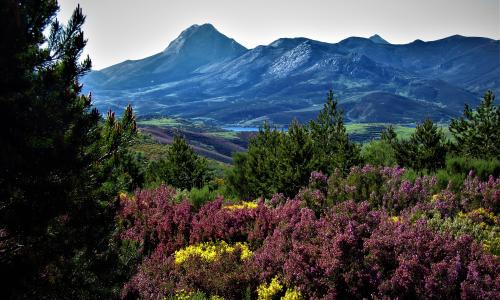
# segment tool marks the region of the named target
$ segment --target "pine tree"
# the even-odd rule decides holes
[[[396,140],[397,139],[397,135],[396,133],[393,125],[390,125],[384,129],[381,134],[380,138],[381,140],[389,143],[390,144]]]
[[[111,114],[104,124],[97,110],[91,106],[92,97],[81,95],[80,77],[91,68],[90,58],[79,61],[86,42],[81,28],[85,20],[79,5],[65,27],[53,19],[58,9],[57,2],[52,0],[25,1],[5,0],[0,7],[0,72],[0,104],[3,109],[0,137],[0,229],[1,233],[0,254],[0,276],[5,289],[1,292],[5,298],[40,298],[109,297],[115,279],[110,271],[116,258],[109,251],[109,240],[114,227],[114,206],[117,190],[108,191],[104,186],[106,181],[112,181],[108,171],[115,168],[126,142],[136,131],[132,110],[127,110],[125,117],[118,123]],[[49,26],[49,37],[43,36]]]
[[[281,158],[280,146],[283,142],[285,134],[279,131],[275,128],[271,128],[269,123],[265,122],[257,135],[250,140],[247,152],[235,154],[234,159],[234,168],[229,172],[228,177],[229,183],[235,193],[244,199],[251,199],[262,196],[269,197],[278,191],[278,186],[277,167]]]
[[[443,132],[430,119],[426,119],[422,124],[418,124],[415,131],[411,136],[409,140],[397,140],[392,142],[398,163],[403,166],[412,168],[418,171],[435,171],[444,166],[446,156],[448,149],[448,144]]]
[[[360,163],[360,149],[357,145],[350,141],[343,120],[343,112],[338,107],[338,102],[334,97],[333,91],[330,90],[325,104],[323,109],[319,114],[316,120],[311,121],[309,125],[312,137],[315,154],[314,163],[316,170],[324,172],[328,174],[333,174],[334,170],[338,169],[345,173],[353,166]]]
[[[192,149],[184,138],[179,135],[176,135],[168,149],[165,159],[153,164],[150,168],[157,178],[157,181],[168,184],[180,189],[185,189],[189,190],[194,187],[201,188],[204,183],[208,181],[208,169],[206,159],[199,156]]]
[[[279,147],[280,153],[278,163],[275,168],[277,171],[273,179],[277,182],[277,190],[289,197],[294,197],[301,187],[305,186],[309,179],[311,172],[314,171],[313,166],[313,149],[312,140],[307,128],[301,125],[297,120],[293,120],[288,129],[287,133]]]
[[[487,91],[476,110],[472,110],[468,105],[465,105],[463,116],[458,119],[453,119],[450,124],[449,129],[455,140],[455,151],[463,155],[476,158],[500,158],[500,104],[495,105],[495,96],[492,91]]]

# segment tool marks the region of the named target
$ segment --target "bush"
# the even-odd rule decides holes
[[[500,177],[500,160],[497,158],[479,159],[475,158],[471,158],[460,156],[451,156],[446,158],[446,170],[451,174],[458,174],[463,175],[464,179],[468,175],[471,170],[479,177],[483,180],[487,180],[490,175],[496,177]]]
[[[500,256],[500,220],[491,213],[482,208],[466,213],[459,213],[452,218],[442,218],[441,214],[436,213],[428,220],[428,224],[431,228],[453,234],[456,238],[465,235],[469,235],[482,244],[485,250],[497,256]]]
[[[206,202],[213,201],[219,194],[218,190],[212,191],[211,191],[209,186],[205,185],[200,189],[196,188],[196,187],[191,189],[187,195],[187,197],[192,205],[193,205],[195,209],[198,209],[203,206]]]
[[[406,170],[398,167],[375,167],[368,165],[362,168],[353,167],[347,177],[343,177],[338,173],[334,174],[329,178],[328,187],[328,196],[329,203],[336,203],[348,200],[353,200],[357,202],[367,201],[371,204],[373,208],[382,208],[386,209],[390,212],[399,212],[416,204],[430,198],[435,187],[436,183],[436,178],[426,176],[418,177],[412,182],[402,178]]]
[[[305,205],[300,193],[292,201],[279,194],[269,201],[274,207],[267,206],[262,202],[225,205],[222,197],[204,204],[198,212],[194,211],[187,201],[174,203],[175,194],[171,189],[163,187],[155,191],[139,192],[133,197],[122,197],[123,238],[132,240],[141,245],[149,244],[149,252],[142,251],[144,258],[137,272],[123,289],[123,296],[151,299],[200,296],[233,299],[262,297],[321,298],[452,298],[497,299],[500,295],[500,263],[468,235],[456,234],[457,238],[438,232],[421,218],[411,219],[411,213],[392,218],[383,210],[373,210],[368,202],[345,201],[322,211],[319,216]],[[363,171],[369,175],[364,183],[362,170],[353,170],[351,175],[362,176],[353,181],[358,186],[368,186],[374,182],[373,174],[391,174],[400,176],[401,168],[388,169],[368,167]],[[479,223],[492,224],[492,214],[479,210],[467,214],[467,218]],[[311,178],[310,188],[322,193],[326,190],[323,176],[316,172]],[[432,201],[423,198],[417,201],[432,210],[445,194]],[[417,189],[417,199],[425,184],[419,178],[411,187]],[[399,191],[404,181],[395,181],[394,189]],[[436,219],[438,229],[447,222]],[[485,243],[496,248],[488,235]],[[451,228],[462,228],[460,224]]]
[[[394,150],[390,144],[390,143],[384,140],[374,140],[362,146],[361,153],[362,158],[366,164],[377,166],[390,166],[388,167],[396,166],[397,162]]]

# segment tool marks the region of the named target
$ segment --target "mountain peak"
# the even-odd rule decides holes
[[[375,43],[380,44],[391,44],[388,42],[380,36],[377,34],[373,35],[368,39]]]
[[[181,33],[181,37],[183,35],[188,35],[196,33],[205,33],[215,32],[219,33],[219,32],[213,25],[209,23],[199,25],[197,24],[192,25],[186,29]]]
[[[212,24],[207,23],[200,25],[195,24],[186,29],[174,40],[170,43],[168,47],[164,50],[164,54],[170,54],[195,51],[197,52],[203,49],[210,52],[217,52],[219,55],[224,53],[232,56],[240,54],[247,49],[232,39],[219,32]],[[234,52],[234,55],[230,55],[230,52]]]

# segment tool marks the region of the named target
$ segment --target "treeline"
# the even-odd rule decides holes
[[[324,108],[316,119],[305,125],[301,125],[297,121],[293,121],[288,128],[288,132],[284,132],[274,128],[270,128],[269,124],[265,123],[256,136],[250,140],[247,152],[234,154],[234,168],[228,173],[228,181],[234,193],[244,199],[251,199],[263,196],[268,198],[277,192],[281,192],[289,196],[294,195],[307,181],[312,171],[321,171],[330,175],[336,168],[346,173],[352,166],[361,164],[360,147],[356,144],[349,140],[343,121],[342,113],[337,109],[337,102],[330,91]]]
[[[269,198],[278,191],[288,196],[295,195],[301,187],[307,184],[309,174],[313,171],[320,171],[329,176],[337,171],[344,175],[354,166],[369,164],[377,166],[393,166],[397,165],[410,169],[415,174],[421,175],[438,173],[440,180],[447,183],[449,179],[461,183],[470,170],[475,170],[484,177],[500,174],[500,106],[494,104],[494,96],[491,90],[487,92],[478,107],[474,110],[466,106],[462,117],[451,121],[449,128],[453,139],[448,140],[441,129],[429,119],[417,125],[414,133],[407,139],[399,139],[391,125],[382,133],[380,140],[375,140],[362,147],[350,141],[344,126],[342,113],[337,106],[337,101],[330,90],[325,106],[317,118],[306,125],[302,125],[295,121],[290,124],[288,132],[282,132],[266,124],[250,142],[248,152],[235,154],[234,167],[228,174],[228,181],[233,192],[243,199],[253,199],[259,197]]]

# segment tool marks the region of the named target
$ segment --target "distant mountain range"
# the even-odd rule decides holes
[[[277,124],[286,124],[293,118],[305,121],[315,117],[325,101],[327,91],[332,88],[338,97],[348,122],[416,123],[428,117],[440,123],[461,114],[465,103],[476,105],[485,91],[491,88],[497,95],[500,91],[500,41],[478,37],[451,36],[443,39],[427,42],[419,40],[403,45],[390,44],[377,34],[369,38],[351,37],[334,44],[326,43],[305,38],[281,38],[265,46],[248,49],[222,34],[209,24],[191,26],[185,30],[162,52],[140,60],[129,60],[98,71],[91,71],[83,80],[85,90],[93,92],[96,106],[102,111],[109,109],[120,110],[130,102],[139,116],[161,116],[165,115],[199,119],[217,124],[260,125],[264,119]]]

